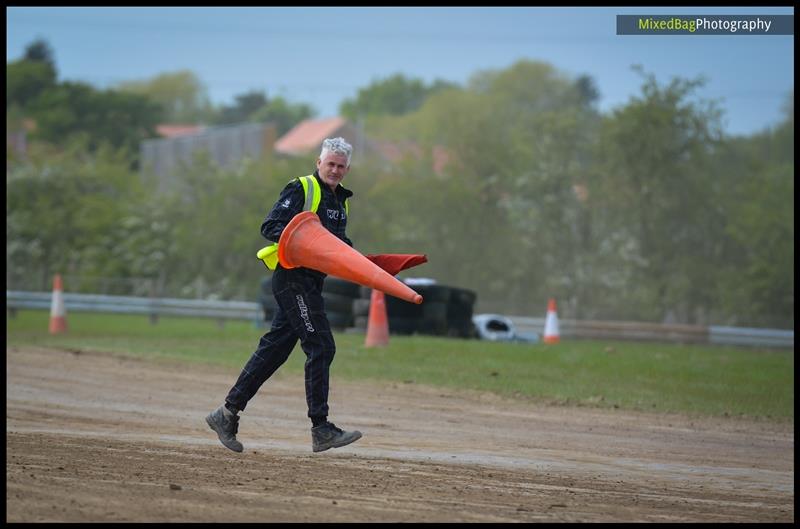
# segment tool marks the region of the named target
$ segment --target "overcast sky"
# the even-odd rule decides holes
[[[616,35],[616,14],[794,14],[793,8],[586,8],[490,8],[486,7],[400,8],[281,8],[273,7],[101,8],[7,7],[7,61],[20,59],[26,46],[39,37],[46,40],[54,50],[60,80],[82,80],[103,89],[121,81],[144,80],[166,72],[189,69],[200,78],[214,104],[231,104],[237,94],[257,90],[314,106],[320,117],[336,116],[340,103],[371,82],[398,73],[430,83],[438,78],[464,84],[477,71],[504,69],[522,59],[547,61],[568,76],[592,75],[600,92],[600,109],[607,112],[640,92],[641,78],[630,66],[639,63],[662,83],[676,76],[691,78],[704,75],[708,82],[698,95],[718,100],[725,113],[726,132],[745,135],[778,123],[787,95],[793,91],[794,65],[793,36],[738,35],[644,36]]]

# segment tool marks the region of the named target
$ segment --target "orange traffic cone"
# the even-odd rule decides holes
[[[544,335],[544,342],[548,344],[554,344],[560,341],[558,318],[556,308],[556,302],[554,298],[549,298]]]
[[[49,328],[50,334],[57,334],[67,332],[67,327],[63,294],[62,280],[60,274],[54,275],[54,281]]]
[[[289,269],[299,267],[306,267],[371,288],[376,289],[409,302],[419,304],[423,301],[423,297],[338,238],[322,226],[316,213],[307,211],[296,215],[284,230],[279,240],[278,259],[282,267]]]
[[[389,342],[389,332],[387,311],[384,293],[379,290],[373,289],[371,295],[369,314],[365,343],[365,347],[386,346]]]

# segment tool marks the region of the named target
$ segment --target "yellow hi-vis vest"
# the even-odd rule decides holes
[[[303,211],[311,211],[316,213],[320,202],[322,193],[319,182],[313,175],[309,175],[296,178],[292,181],[299,179],[303,187],[305,196]],[[257,258],[263,261],[266,267],[270,270],[275,270],[278,263],[278,243],[274,243],[263,248],[257,252]],[[346,199],[344,204],[346,214],[349,215],[348,201]]]

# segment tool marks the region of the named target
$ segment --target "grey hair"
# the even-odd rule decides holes
[[[341,137],[336,138],[328,138],[323,141],[320,155],[320,159],[322,159],[329,153],[347,156],[347,165],[349,168],[353,147],[345,139]]]

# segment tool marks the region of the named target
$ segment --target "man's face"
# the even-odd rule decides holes
[[[327,153],[324,158],[317,159],[317,168],[321,180],[333,190],[337,187],[349,170],[349,166],[347,166],[347,156],[331,153]]]

